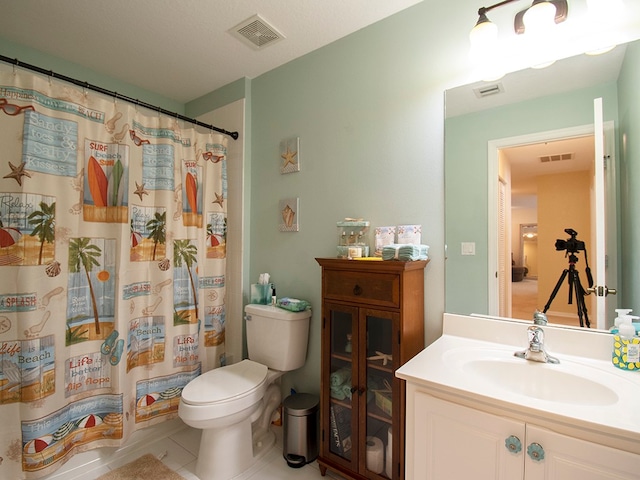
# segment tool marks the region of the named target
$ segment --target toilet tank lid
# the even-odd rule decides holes
[[[311,310],[306,310],[298,312],[289,311],[272,305],[252,304],[248,304],[245,308],[245,313],[260,316],[285,320],[295,320],[306,319],[310,317],[312,313]]]
[[[198,405],[228,401],[247,395],[259,387],[266,381],[268,369],[265,365],[249,360],[243,361],[209,371],[195,378],[186,385],[182,392],[182,398],[187,404]]]

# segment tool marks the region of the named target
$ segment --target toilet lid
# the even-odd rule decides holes
[[[219,368],[206,372],[188,383],[182,392],[182,399],[187,403],[195,405],[209,404],[233,400],[250,394],[257,389],[266,381],[268,369],[265,365],[249,360],[244,360],[238,363]]]

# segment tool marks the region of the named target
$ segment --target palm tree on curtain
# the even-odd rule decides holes
[[[29,224],[36,226],[30,236],[35,236],[37,235],[40,241],[40,245],[38,261],[38,265],[42,265],[42,260],[45,242],[49,243],[53,243],[55,239],[55,202],[48,206],[45,202],[40,202],[39,206],[41,210],[37,210],[31,213],[28,218]]]
[[[100,326],[98,309],[92,282],[91,283],[90,273],[94,266],[101,265],[97,259],[101,256],[102,250],[97,246],[90,243],[91,239],[86,237],[71,239],[69,249],[69,267],[71,273],[79,273],[82,266],[86,275],[90,293],[95,323],[96,334],[100,335]]]
[[[191,269],[196,262],[197,264],[197,248],[188,240],[174,240],[174,267],[182,267],[183,263],[186,265],[190,282],[193,295],[196,314],[196,319],[198,314],[197,301],[197,296],[195,284],[191,273]]]
[[[156,252],[158,243],[165,244],[166,240],[166,211],[162,212],[155,212],[154,217],[146,223],[146,227],[149,231],[148,238],[154,240],[154,246],[153,251],[152,260],[156,260]]]

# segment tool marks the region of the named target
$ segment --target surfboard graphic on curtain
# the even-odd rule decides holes
[[[102,222],[126,223],[127,219],[129,146],[115,143],[107,143],[86,139],[84,147],[85,156],[84,163],[85,178],[84,187],[84,198],[83,217],[85,221]]]
[[[196,161],[188,161],[186,160],[182,162],[182,183],[183,187],[182,192],[182,217],[184,226],[202,226],[202,212],[201,208],[202,202],[202,167],[198,165]]]

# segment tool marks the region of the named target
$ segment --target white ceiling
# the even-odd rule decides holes
[[[182,103],[186,103],[240,78],[253,78],[422,1],[416,0],[59,0],[15,0],[2,2],[2,28],[0,36],[11,42],[21,44],[63,59]],[[286,38],[256,50],[230,34],[229,30],[257,13]]]

